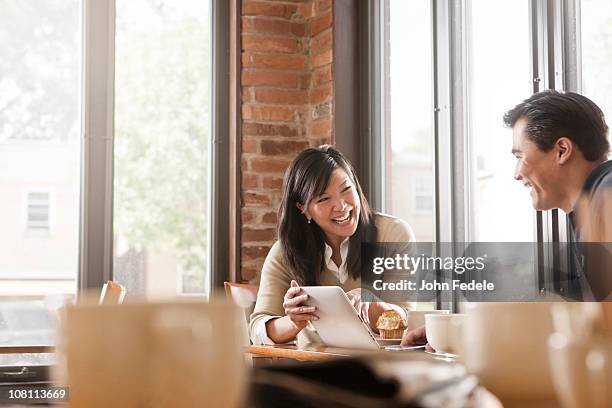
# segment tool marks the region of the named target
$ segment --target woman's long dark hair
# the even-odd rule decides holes
[[[374,215],[363,193],[352,166],[341,153],[330,145],[323,145],[317,148],[308,148],[301,152],[293,161],[285,173],[282,200],[279,210],[278,236],[283,251],[284,261],[295,279],[301,285],[317,285],[320,274],[324,268],[324,256],[325,234],[315,222],[308,223],[306,217],[298,207],[298,203],[305,210],[312,199],[324,193],[334,170],[343,169],[350,178],[358,194],[361,208],[356,231],[349,239],[349,249],[347,259],[347,272],[354,279],[359,278],[361,259],[361,243],[366,240],[375,241],[376,229],[374,223]]]

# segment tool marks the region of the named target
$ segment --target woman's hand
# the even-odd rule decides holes
[[[360,312],[361,304],[361,288],[357,288],[346,292],[347,297],[348,297],[350,302],[357,312]]]
[[[302,290],[296,281],[292,279],[290,288],[287,291],[284,297],[283,306],[286,315],[294,325],[296,329],[301,330],[308,324],[308,321],[315,320],[319,320],[318,316],[314,314],[316,307],[312,306],[301,306],[302,303],[308,299],[308,294],[300,294]]]
[[[354,308],[359,314],[364,322],[372,329],[376,330],[376,323],[383,312],[394,309],[390,304],[383,302],[374,302],[362,301],[361,296],[363,289],[361,288],[357,288],[345,293],[346,294]],[[376,299],[372,293],[366,294],[366,298]],[[403,317],[403,313],[399,314]]]

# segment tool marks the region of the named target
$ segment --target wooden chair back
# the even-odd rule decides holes
[[[103,286],[99,300],[99,304],[122,304],[124,300],[126,294],[126,290],[124,286],[116,282],[109,280]]]
[[[244,310],[247,322],[254,308],[257,298],[258,289],[259,289],[258,285],[245,284],[226,282],[224,282],[224,286],[227,298]]]

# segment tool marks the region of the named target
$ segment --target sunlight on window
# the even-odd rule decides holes
[[[526,242],[535,241],[534,212],[528,192],[519,181],[514,180],[515,159],[512,155],[512,132],[504,127],[502,118],[504,113],[532,94],[530,66],[529,5],[527,0],[508,2],[468,1],[468,84],[469,139],[471,156],[470,180],[471,186],[469,199],[470,241],[509,241]],[[492,18],[492,16],[504,16],[504,18]]]
[[[54,344],[55,339],[51,311],[77,292],[80,182],[80,142],[81,22],[81,0],[39,0],[34,2],[0,1],[0,47],[2,54],[0,65],[0,194],[1,200],[0,227],[0,345]],[[0,355],[0,365],[44,363],[50,359],[43,356],[21,355]]]
[[[612,126],[612,2],[595,0],[581,0],[581,31],[582,53],[582,93],[594,101],[604,112],[608,126]]]
[[[382,28],[386,35],[383,47],[387,64],[384,74],[384,101],[383,106],[386,111],[384,135],[388,156],[386,161],[387,211],[392,214],[407,221],[412,227],[418,241],[431,241],[435,239],[433,156],[434,135],[433,122],[433,88],[432,41],[431,37],[432,21],[430,2],[410,2],[402,0],[386,0],[385,15],[389,25]]]
[[[115,279],[126,286],[129,294],[153,296],[173,296],[181,294],[206,294],[208,282],[207,260],[208,160],[209,126],[210,28],[208,2],[179,1],[117,0],[116,68],[115,155],[114,203]]]

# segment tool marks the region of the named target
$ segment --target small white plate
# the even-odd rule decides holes
[[[419,351],[424,349],[426,345],[412,346],[408,346],[392,345],[390,346],[385,346],[384,349],[390,351]]]
[[[438,352],[425,350],[425,353],[438,357],[448,359],[456,359],[460,356],[459,355],[450,353]]]
[[[379,345],[385,345],[383,346],[392,345],[399,345],[402,339],[381,339],[381,338],[377,336],[375,339]]]

